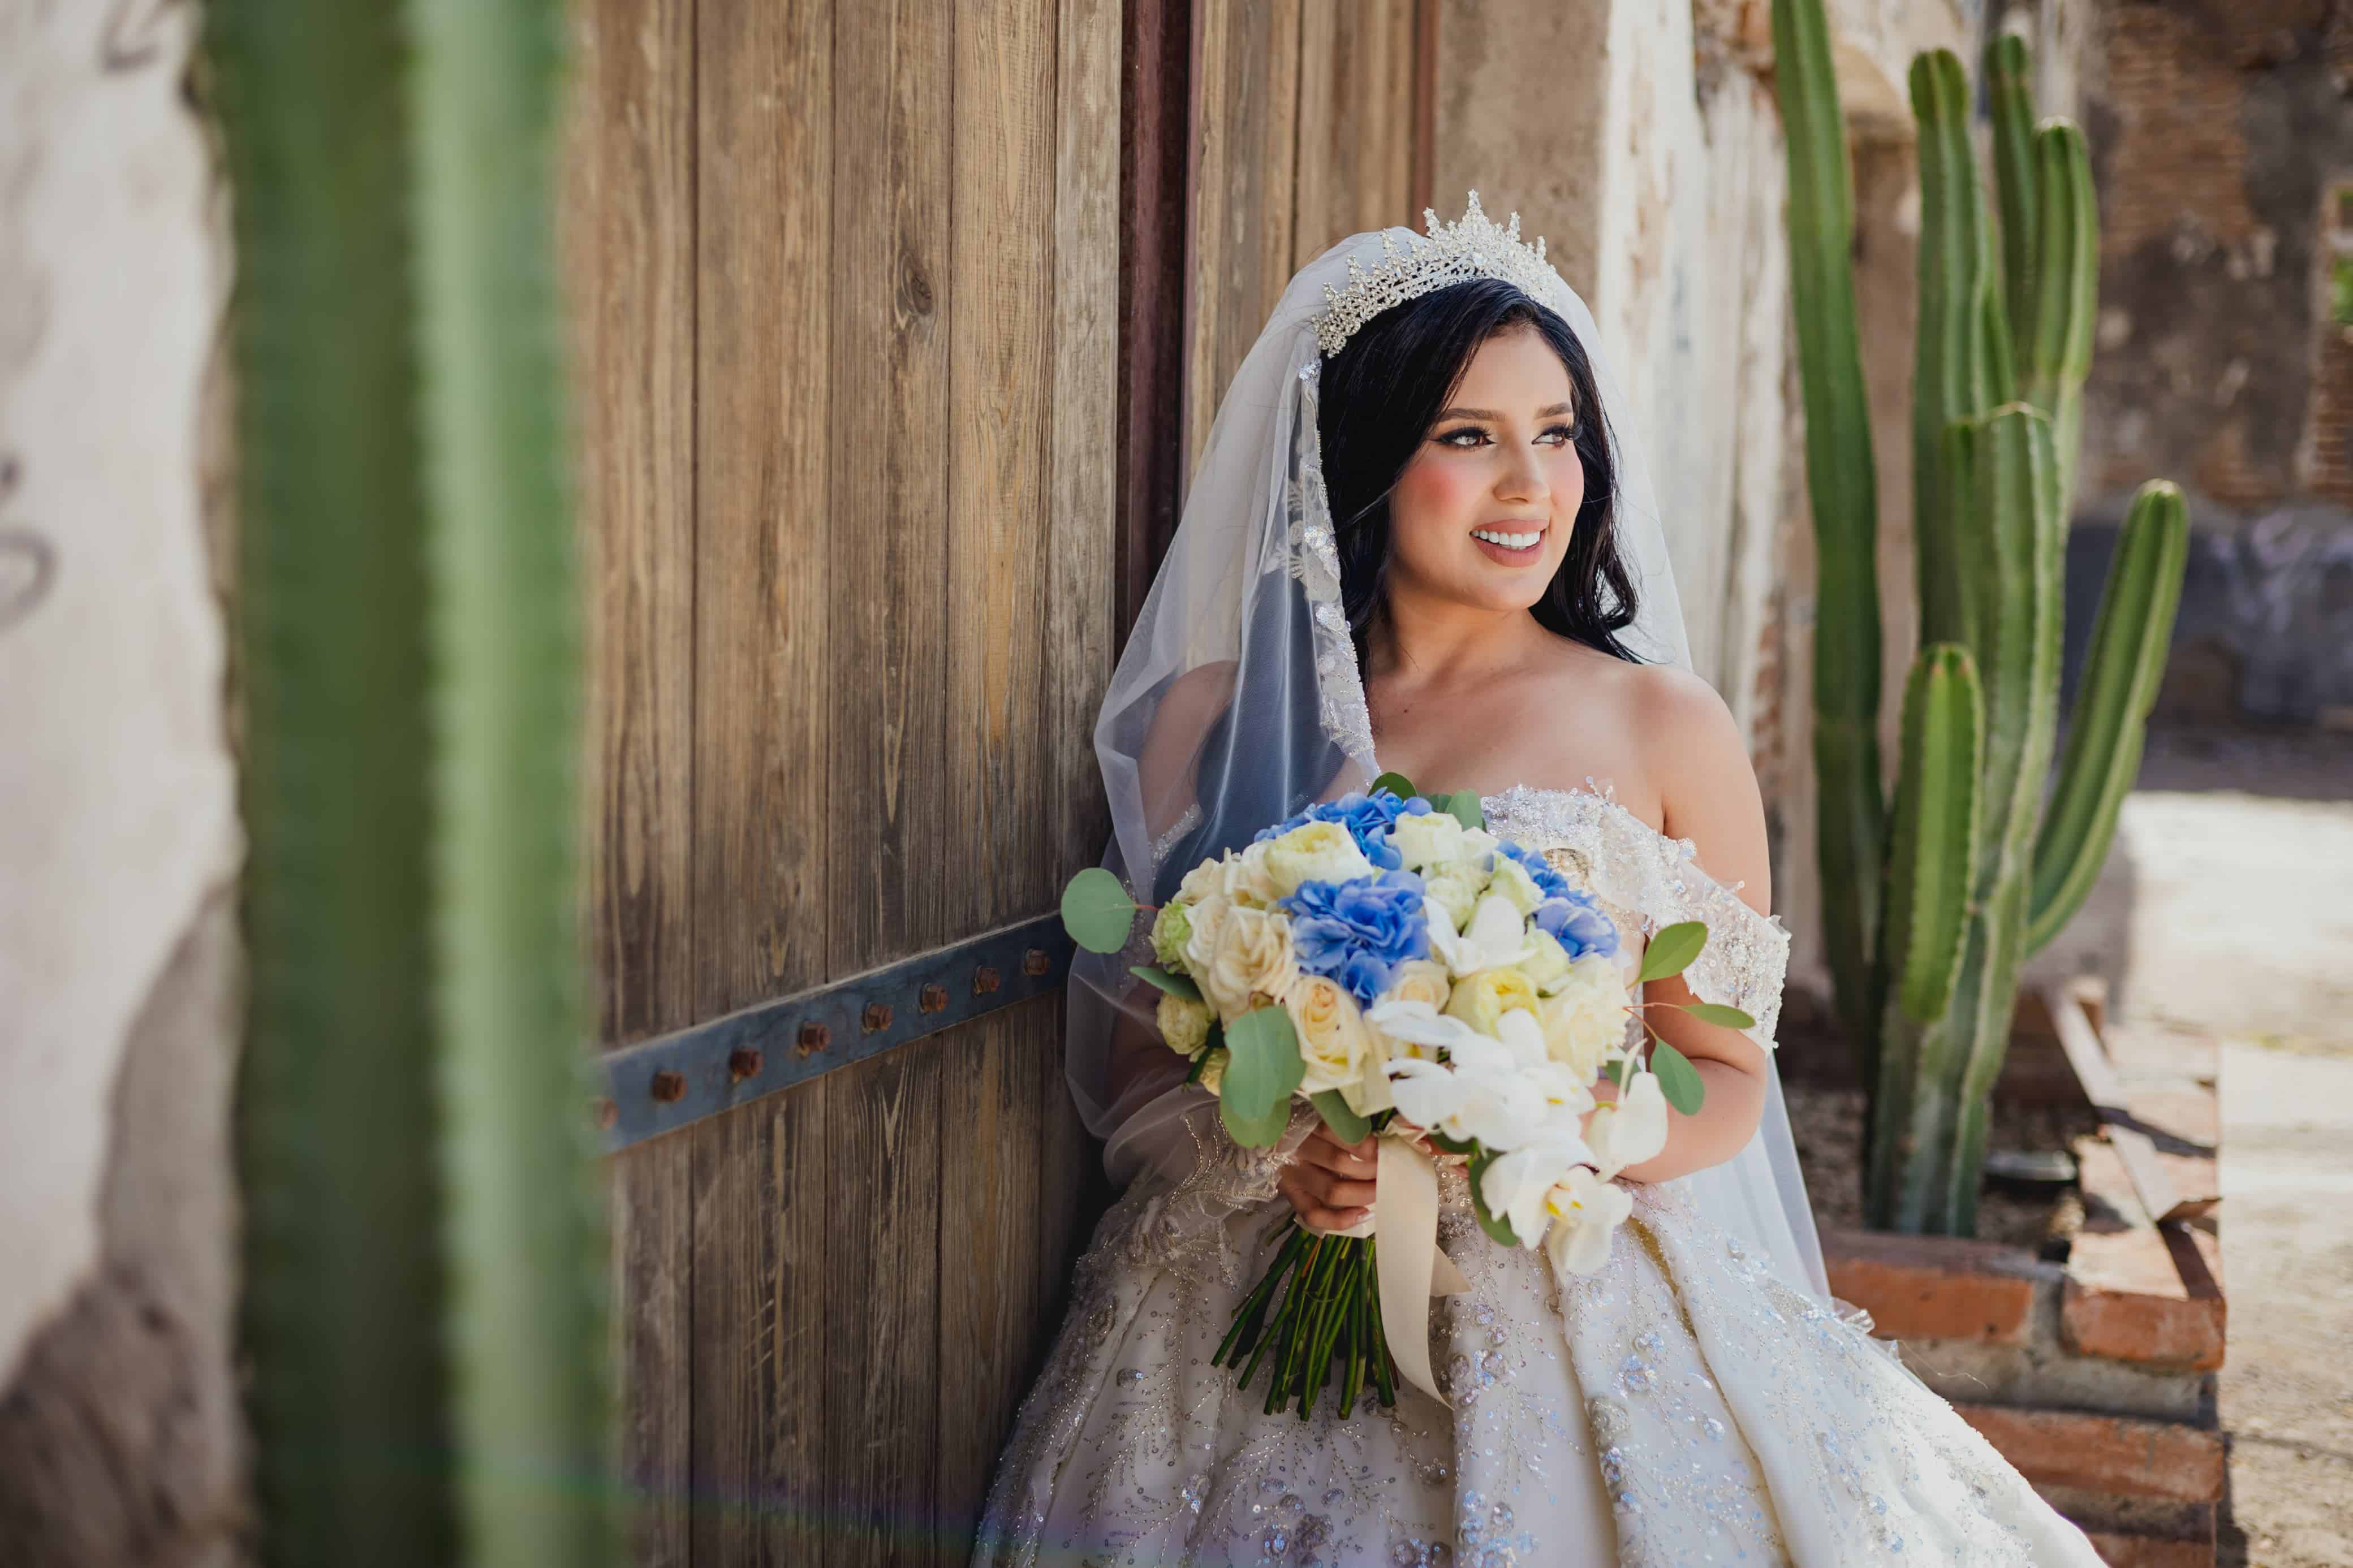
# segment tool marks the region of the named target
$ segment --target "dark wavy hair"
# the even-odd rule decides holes
[[[1616,636],[1636,618],[1634,584],[1619,549],[1615,521],[1616,478],[1607,426],[1589,357],[1565,320],[1508,282],[1477,278],[1392,306],[1365,324],[1322,366],[1318,423],[1324,479],[1335,524],[1342,579],[1342,600],[1363,664],[1366,634],[1385,610],[1393,549],[1389,500],[1400,476],[1458,385],[1475,351],[1494,335],[1525,325],[1538,333],[1562,362],[1571,383],[1577,413],[1573,444],[1584,468],[1584,494],[1563,560],[1531,612],[1539,624],[1557,635],[1630,662],[1641,661]]]

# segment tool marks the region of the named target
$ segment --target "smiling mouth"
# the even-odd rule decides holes
[[[1530,531],[1508,531],[1494,529],[1476,529],[1472,531],[1472,537],[1506,550],[1520,551],[1534,549],[1543,539],[1545,531],[1541,529]]]

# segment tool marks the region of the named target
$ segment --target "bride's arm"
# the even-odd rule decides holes
[[[1738,896],[1761,914],[1771,912],[1769,859],[1761,794],[1736,722],[1719,695],[1698,676],[1661,667],[1649,671],[1642,731],[1650,775],[1662,781],[1665,835],[1694,841],[1698,867],[1725,886],[1739,884]],[[1693,1062],[1706,1086],[1703,1109],[1689,1117],[1669,1107],[1669,1140],[1660,1154],[1621,1173],[1629,1180],[1657,1183],[1724,1163],[1740,1152],[1757,1128],[1766,1096],[1767,1053],[1737,1029],[1699,1022],[1681,1006],[1650,1005],[1643,1010],[1649,1023]],[[1680,976],[1646,984],[1643,1000],[1649,1004],[1686,1004],[1698,1000]],[[1614,1084],[1597,1087],[1599,1099],[1614,1098]]]

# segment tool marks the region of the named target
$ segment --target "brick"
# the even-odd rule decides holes
[[[1949,1339],[2019,1344],[2029,1339],[2037,1283],[2056,1274],[2023,1248],[1954,1237],[1905,1236],[1860,1230],[1832,1230],[1822,1237],[1831,1293],[1871,1311],[1878,1335],[1898,1339]]]
[[[2073,1241],[2061,1302],[2062,1342],[2077,1353],[2162,1367],[2211,1372],[2224,1363],[2228,1305],[2221,1289],[2220,1246],[2214,1235],[2190,1225],[2151,1226],[2140,1208],[2114,1150],[2103,1139],[2082,1139],[2076,1144],[2087,1215],[2094,1215]]]
[[[2224,1475],[2224,1449],[2219,1433],[2180,1424],[2079,1413],[1957,1404],[1953,1407],[2031,1482],[2116,1495],[2196,1503],[2212,1502],[2221,1496]]]
[[[2169,1540],[2105,1531],[2086,1531],[2087,1538],[2107,1568],[2212,1568],[2216,1561],[2215,1544],[2211,1541]]]

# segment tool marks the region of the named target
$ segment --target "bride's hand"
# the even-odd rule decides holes
[[[1355,1145],[1340,1144],[1326,1127],[1319,1126],[1300,1146],[1277,1180],[1278,1191],[1291,1204],[1301,1222],[1316,1230],[1334,1231],[1349,1228],[1366,1218],[1375,1195],[1377,1165],[1374,1137],[1369,1136]]]

